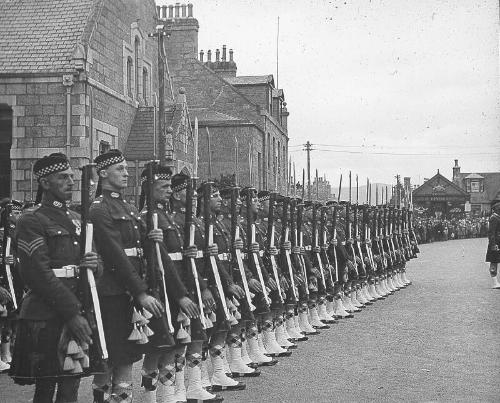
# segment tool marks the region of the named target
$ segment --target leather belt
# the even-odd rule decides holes
[[[51,269],[57,278],[74,278],[78,276],[79,274],[79,267],[76,265],[67,265],[60,268]]]
[[[231,254],[229,253],[222,253],[218,254],[218,259],[222,261],[230,261],[231,259]]]
[[[142,257],[143,255],[143,249],[141,248],[125,248],[124,250],[125,254],[129,257]]]
[[[173,261],[181,261],[183,258],[183,256],[181,252],[175,252],[173,253],[169,253],[168,255],[171,259]]]

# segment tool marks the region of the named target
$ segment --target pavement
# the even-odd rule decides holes
[[[299,345],[290,358],[282,358],[276,367],[264,368],[260,377],[247,380],[247,390],[223,393],[226,402],[475,402],[500,402],[499,386],[500,380],[500,315],[493,309],[500,304],[500,290],[491,290],[488,266],[484,261],[486,242],[485,238],[440,242],[420,246],[421,254],[407,264],[407,272],[414,284],[381,301],[365,308],[351,319],[342,320],[320,334]],[[31,402],[33,388],[15,386],[8,376],[0,375],[0,403]],[[80,391],[80,402],[91,402],[90,379],[83,379]],[[139,385],[140,365],[135,364],[135,385]]]

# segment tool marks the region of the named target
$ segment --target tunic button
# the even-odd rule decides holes
[[[122,219],[125,219],[127,217],[123,216],[122,215]]]
[[[76,241],[74,241],[74,245],[78,245],[78,242]]]
[[[134,215],[134,212],[130,212],[131,215]]]
[[[134,226],[135,229],[138,229],[138,226]]]
[[[61,234],[62,232],[61,231],[57,231],[57,234]]]

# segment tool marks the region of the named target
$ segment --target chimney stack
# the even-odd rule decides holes
[[[207,62],[211,62],[211,57],[212,53],[211,50],[208,50],[207,53]]]
[[[176,3],[175,6],[175,18],[179,18],[180,16],[180,3]]]
[[[174,17],[174,7],[173,5],[169,5],[168,8],[169,12],[168,13],[168,18],[171,19]]]
[[[203,64],[204,60],[204,52],[202,49],[200,52],[200,60]]]
[[[226,60],[226,45],[223,45],[222,52],[222,61],[225,62]]]
[[[233,62],[233,49],[230,49],[229,52],[229,61],[232,62]]]
[[[186,6],[187,5],[183,4],[181,6],[181,12],[182,18],[186,18],[187,14],[186,16]]]
[[[458,164],[458,159],[456,159],[454,160],[455,164],[452,170],[453,172],[453,182],[458,185],[461,186],[460,173],[460,167]]]
[[[193,5],[192,3],[188,3],[187,8],[188,6],[188,18],[192,18],[193,16]]]
[[[216,60],[214,61],[219,62],[220,60],[220,50],[218,49],[216,49]]]

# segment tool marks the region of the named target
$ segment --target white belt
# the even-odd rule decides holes
[[[259,251],[259,256],[262,257],[264,256],[264,251],[262,250]]]
[[[60,268],[52,269],[52,270],[54,274],[57,278],[74,278],[78,276],[79,272],[79,267],[75,265],[67,265]]]
[[[129,257],[141,257],[143,254],[142,248],[125,248],[124,250],[125,254]]]
[[[171,259],[173,261],[181,261],[183,258],[183,256],[181,252],[175,252],[173,253],[169,253],[168,255]]]
[[[198,250],[197,253],[197,254],[196,258],[199,259],[197,258],[201,258],[205,255],[204,254],[202,250]]]
[[[231,259],[231,254],[229,253],[222,253],[218,254],[218,256],[219,260],[224,261],[230,261]]]
[[[306,245],[308,246],[304,246],[304,249],[307,251],[311,251],[312,249],[311,245]]]

